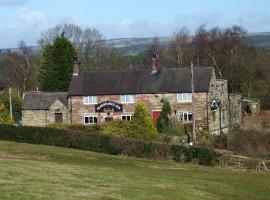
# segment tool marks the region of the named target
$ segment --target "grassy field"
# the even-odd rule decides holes
[[[239,172],[234,172],[229,170],[205,167],[187,164],[166,163],[113,156],[78,150],[39,145],[22,144],[12,142],[0,141],[0,199],[55,199],[59,200],[78,199],[100,199],[105,200],[124,199],[150,199],[157,200],[162,199],[166,200],[181,199],[231,199],[242,199],[247,200],[266,199],[270,199],[270,175],[265,173]]]

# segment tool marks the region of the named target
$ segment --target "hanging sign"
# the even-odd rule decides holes
[[[99,104],[95,105],[95,112],[104,112],[104,110],[111,110],[115,112],[122,112],[123,108],[122,109],[122,104],[121,104],[114,102],[110,101],[107,101],[103,102]]]
[[[211,103],[211,110],[214,111],[218,109],[219,105],[219,104],[218,100],[214,99],[213,99]]]

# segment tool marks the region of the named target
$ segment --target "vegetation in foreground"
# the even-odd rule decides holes
[[[269,174],[261,173],[252,173],[226,170],[222,169],[201,167],[196,165],[158,162],[112,156],[85,151],[48,146],[25,144],[4,141],[0,141],[0,193],[1,199],[93,199],[126,199],[201,199],[269,199],[270,193],[270,178]]]

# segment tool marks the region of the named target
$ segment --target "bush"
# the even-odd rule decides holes
[[[164,132],[169,126],[170,121],[169,117],[172,113],[171,112],[171,107],[169,102],[165,100],[163,103],[162,110],[158,119],[157,124],[157,129],[159,133],[164,133]]]
[[[175,160],[176,162],[180,162],[182,157],[184,162],[194,161],[204,165],[211,165],[215,163],[217,154],[213,151],[208,149],[182,146],[176,145],[170,145],[163,143],[153,142],[149,142],[127,138],[113,137],[108,135],[96,134],[91,134],[80,131],[62,129],[34,127],[18,127],[10,125],[0,125],[0,139],[17,142],[22,142],[36,144],[52,145],[57,146],[80,149],[87,150],[115,155],[119,154],[141,158],[145,158],[157,160]]]
[[[49,124],[45,127],[51,128],[60,129],[64,129],[65,130],[69,129],[70,126],[68,124],[62,123],[51,123],[53,124]]]
[[[11,118],[9,113],[7,112],[5,107],[3,103],[2,105],[0,102],[0,124],[12,124],[13,122]]]

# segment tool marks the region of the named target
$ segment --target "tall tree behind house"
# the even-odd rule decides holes
[[[39,88],[43,91],[67,91],[72,75],[72,66],[75,56],[77,55],[75,49],[70,41],[65,37],[63,32],[62,36],[57,36],[54,40],[52,44],[49,43],[43,46],[41,56],[41,62],[37,77],[38,81]]]

